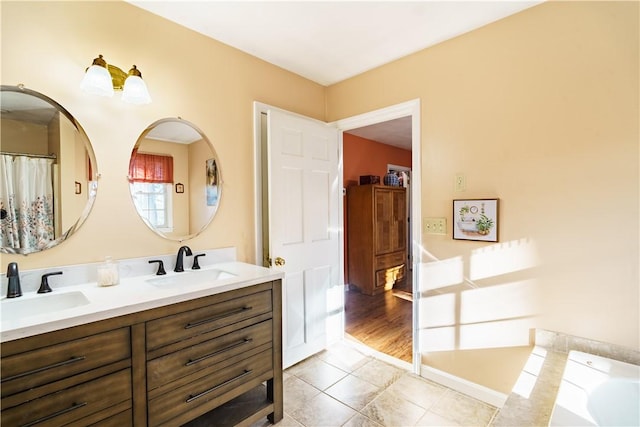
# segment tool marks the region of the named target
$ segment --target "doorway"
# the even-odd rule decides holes
[[[419,337],[417,333],[419,321],[418,316],[418,301],[417,284],[419,279],[417,265],[419,261],[422,244],[420,227],[421,209],[420,195],[421,190],[420,101],[417,99],[335,122],[341,134],[341,141],[344,145],[344,134],[365,127],[404,118],[409,124],[406,128],[410,135],[411,163],[411,176],[409,188],[413,201],[410,206],[411,224],[418,224],[410,226],[409,241],[411,249],[408,253],[416,254],[408,262],[408,273],[411,278],[411,301],[402,301],[405,305],[410,303],[411,313],[403,312],[405,316],[410,316],[410,320],[404,320],[411,323],[410,340],[410,346],[412,350],[412,356],[409,361],[413,363],[413,372],[420,375]],[[399,303],[400,299],[388,292],[381,295],[390,298],[390,304]],[[345,300],[345,310],[349,309]],[[358,303],[354,303],[356,307],[360,307]],[[345,258],[345,263],[350,262]],[[345,318],[349,315],[345,312]],[[403,316],[396,313],[395,316]],[[342,159],[344,168],[344,157]]]
[[[412,281],[410,222],[411,214],[411,187],[410,183],[411,159],[411,115],[343,132],[343,182],[346,192],[344,217],[345,275],[345,333],[348,339],[373,349],[378,352],[410,364],[412,360]]]

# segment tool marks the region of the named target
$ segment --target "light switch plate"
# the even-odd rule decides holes
[[[446,218],[441,218],[429,217],[424,219],[424,230],[426,234],[438,234],[443,235],[447,234],[446,222]]]
[[[464,174],[456,174],[455,177],[455,181],[454,186],[455,192],[462,192],[466,190],[466,178]]]

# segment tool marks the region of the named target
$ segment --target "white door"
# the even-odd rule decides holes
[[[283,285],[283,364],[286,368],[324,349],[328,340],[328,333],[342,333],[343,290],[340,275],[340,250],[339,221],[341,185],[338,174],[338,133],[336,128],[324,123],[270,108],[267,112],[268,200],[268,255],[274,268],[281,268],[285,274]]]

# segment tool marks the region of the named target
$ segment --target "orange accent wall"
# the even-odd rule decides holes
[[[379,175],[381,184],[386,173],[388,164],[392,164],[400,166],[411,167],[411,151],[383,144],[378,142],[353,135],[345,133],[343,135],[343,154],[344,166],[343,170],[344,178],[343,184],[345,188],[351,185],[358,185],[360,175]]]
[[[359,177],[362,175],[376,175],[380,177],[380,184],[382,184],[384,176],[387,170],[387,165],[391,164],[399,166],[411,167],[411,151],[383,144],[375,141],[344,133],[343,136],[343,182],[344,188],[354,185],[359,185]],[[346,221],[346,196],[345,198],[343,218],[345,218],[344,225],[344,237],[345,283],[348,283],[348,274],[347,229],[348,225]]]

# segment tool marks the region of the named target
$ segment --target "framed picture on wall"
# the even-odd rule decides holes
[[[462,240],[468,240],[498,242],[498,205],[499,199],[466,199],[464,200],[453,200],[453,239]]]
[[[206,196],[207,206],[213,206],[217,205],[218,201],[218,170],[217,165],[215,159],[207,159],[206,162]]]
[[[176,183],[175,185],[175,189],[176,193],[184,193],[184,185],[181,183]]]

